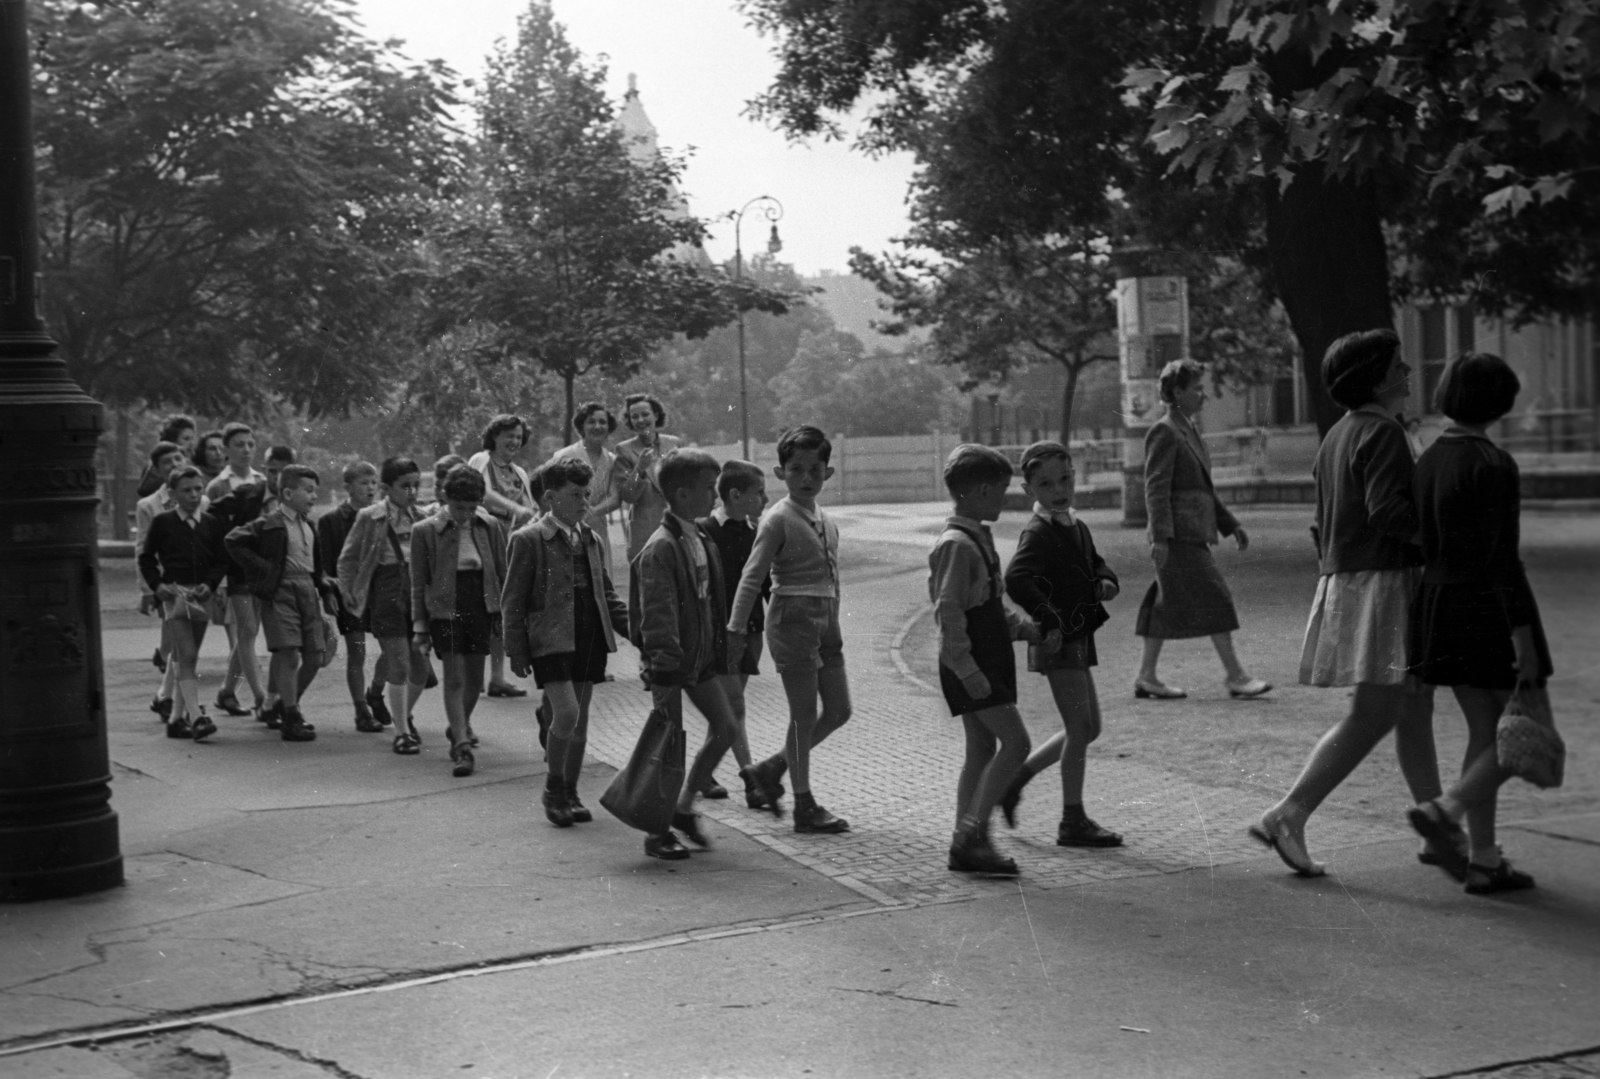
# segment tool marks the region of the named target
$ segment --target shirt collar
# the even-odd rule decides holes
[[[947,520],[947,525],[953,527],[967,527],[978,531],[985,536],[990,535],[990,530],[987,524],[978,520],[960,515],[951,515]]]
[[[681,516],[673,512],[669,511],[669,516],[676,520],[685,534],[698,535],[698,527],[695,521]]]
[[[1053,521],[1066,525],[1075,525],[1076,519],[1072,507],[1068,506],[1062,510],[1056,511],[1047,510],[1042,504],[1035,502],[1034,511],[1036,515],[1046,520]]]

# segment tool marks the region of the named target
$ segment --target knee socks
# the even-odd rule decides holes
[[[410,729],[407,725],[410,715],[408,684],[404,682],[387,684],[387,701],[389,710],[397,731],[408,734]]]

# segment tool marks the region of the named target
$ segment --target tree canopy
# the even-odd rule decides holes
[[[451,75],[439,65],[410,65],[395,51],[362,38],[337,0],[125,0],[116,4],[38,0],[31,5],[45,309],[71,373],[88,390],[115,403],[175,404],[210,413],[251,411],[270,398],[313,413],[345,410],[384,395],[396,348],[403,347],[405,301],[428,208],[451,174],[455,149],[444,121],[452,100]]]
[[[1600,266],[1600,210],[1596,115],[1600,110],[1600,9],[1592,0],[1215,0],[1182,5],[1130,0],[743,0],[753,24],[776,39],[780,73],[752,109],[796,135],[838,135],[836,116],[859,101],[870,102],[865,149],[911,149],[920,161],[915,195],[928,216],[979,240],[1059,235],[1131,211],[1148,243],[1224,255],[1238,266],[1269,271],[1262,281],[1285,305],[1316,391],[1312,401],[1324,428],[1338,413],[1314,374],[1326,344],[1342,333],[1390,323],[1395,298],[1469,298],[1480,310],[1525,318],[1590,310]]]

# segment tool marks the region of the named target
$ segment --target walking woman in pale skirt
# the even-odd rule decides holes
[[[1299,678],[1301,684],[1328,687],[1355,686],[1350,713],[1321,738],[1289,793],[1249,829],[1251,836],[1274,850],[1297,875],[1322,876],[1324,867],[1310,858],[1303,835],[1307,818],[1393,728],[1399,764],[1416,804],[1435,800],[1441,791],[1432,727],[1432,690],[1414,677],[1408,647],[1411,612],[1420,582],[1422,554],[1415,542],[1419,522],[1412,491],[1414,464],[1406,433],[1394,413],[1410,397],[1409,368],[1401,357],[1398,335],[1385,329],[1350,334],[1332,343],[1322,362],[1322,378],[1332,398],[1350,411],[1331,428],[1321,444],[1313,469],[1318,501],[1313,535],[1318,547],[1320,576],[1306,629]]]

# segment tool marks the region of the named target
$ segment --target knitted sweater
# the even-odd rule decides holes
[[[837,527],[818,506],[812,512],[827,536],[826,549],[816,527],[789,497],[782,498],[762,517],[729,614],[728,629],[743,633],[761,592],[763,583],[770,571],[773,596],[792,595],[838,597],[838,585],[836,569],[839,538]]]

